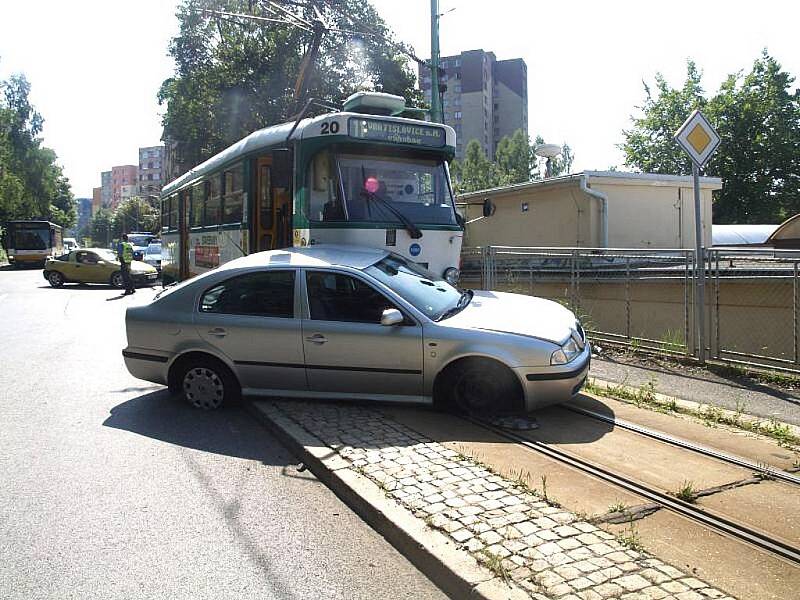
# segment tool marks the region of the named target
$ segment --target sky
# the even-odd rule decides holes
[[[709,2],[678,0],[667,2],[618,1],[440,0],[440,42],[442,56],[479,48],[496,53],[497,59],[524,58],[528,68],[530,136],[541,135],[548,143],[568,143],[575,154],[574,170],[602,170],[612,166],[623,168],[623,156],[617,147],[632,115],[644,99],[643,81],[652,82],[656,72],[661,72],[674,87],[684,82],[686,59],[693,58],[702,71],[705,90],[712,95],[729,73],[748,71],[764,47],[795,77],[800,76],[800,2],[784,0]],[[0,0],[0,80],[22,71],[32,84],[31,101],[44,118],[43,143],[55,150],[77,197],[91,197],[92,188],[100,185],[100,172],[116,165],[138,163],[137,147],[160,144],[162,108],[155,99],[161,82],[172,74],[173,65],[167,53],[170,38],[177,33],[176,0],[40,0],[34,3]],[[373,0],[373,4],[399,39],[412,45],[419,56],[430,56],[430,0]]]

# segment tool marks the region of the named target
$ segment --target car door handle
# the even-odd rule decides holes
[[[327,342],[327,338],[324,336],[320,334],[314,334],[313,336],[307,337],[305,339],[306,341],[318,344],[323,344]]]
[[[211,335],[219,337],[223,337],[227,335],[227,331],[223,328],[216,327],[218,328],[209,329],[208,333]]]

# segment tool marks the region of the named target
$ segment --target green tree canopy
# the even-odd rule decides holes
[[[38,217],[48,219],[66,227],[73,226],[76,218],[76,207],[69,183],[56,161],[56,154],[48,148],[42,147],[40,136],[44,120],[29,101],[30,85],[24,75],[14,75],[5,81],[0,81],[0,221]]]
[[[679,89],[672,89],[660,74],[656,76],[657,94],[652,94],[645,85],[646,100],[641,108],[643,116],[633,118],[633,129],[623,131],[624,141],[620,146],[625,153],[627,166],[646,172],[687,175],[691,173],[691,161],[673,139],[674,133],[694,109],[701,108],[721,137],[721,143],[716,153],[705,167],[704,174],[722,177],[723,187],[714,199],[714,223],[776,223],[800,211],[800,102],[800,90],[791,89],[795,79],[782,69],[780,64],[764,50],[748,74],[736,73],[729,76],[714,96],[708,99],[704,96],[700,73],[693,62],[688,61],[686,83]]]
[[[285,120],[296,111],[292,98],[295,82],[312,36],[310,32],[285,24],[239,20],[235,22],[204,12],[203,8],[275,18],[276,14],[258,11],[265,5],[249,0],[182,0],[177,13],[181,32],[171,41],[169,52],[176,64],[175,75],[163,82],[158,101],[167,106],[163,119],[164,139],[174,141],[183,168],[191,167],[256,129]],[[309,76],[306,96],[322,99],[338,105],[354,91],[372,89],[419,100],[419,94],[414,88],[415,80],[396,44],[387,42],[392,33],[367,0],[339,0],[328,2],[297,1],[285,5],[310,21],[318,9],[331,30],[362,32],[364,36],[332,31],[323,37],[316,63]]]
[[[160,228],[160,219],[158,210],[153,207],[150,203],[139,197],[133,197],[123,201],[119,204],[111,217],[111,233],[113,238],[120,238],[122,234],[134,231],[156,233]]]

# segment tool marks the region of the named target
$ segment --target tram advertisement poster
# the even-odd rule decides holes
[[[219,247],[215,236],[203,236],[201,240],[197,240],[195,247],[195,264],[199,267],[214,268],[220,265],[219,259],[220,259]]]

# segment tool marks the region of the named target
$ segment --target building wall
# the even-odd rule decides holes
[[[457,142],[456,157],[462,159],[469,140],[477,139],[488,157],[493,159],[497,144],[502,137],[521,129],[527,133],[528,122],[527,113],[527,69],[522,58],[498,61],[493,53],[480,50],[470,50],[454,56],[442,57],[439,62],[445,74],[442,79],[447,88],[443,95],[444,122],[455,129]],[[427,102],[431,101],[431,76],[429,68],[420,66],[419,71],[420,86]]]
[[[137,186],[138,177],[138,167],[135,165],[124,165],[122,166],[116,166],[112,167],[111,173],[112,193],[111,206],[115,208],[119,203],[122,198],[122,186],[129,185]]]
[[[580,190],[580,174],[560,178],[463,195],[458,201],[467,203],[466,218],[470,220],[481,216],[483,199],[490,198],[497,205],[494,216],[478,220],[467,226],[464,246],[506,245],[511,246],[602,247],[602,224],[601,201]],[[608,201],[608,248],[694,248],[694,204],[690,178],[639,176],[635,174],[621,174],[615,177],[586,175],[590,189],[606,194]],[[711,246],[711,216],[712,190],[722,187],[718,179],[704,178],[701,184],[701,204],[703,212],[703,233],[705,247]]]
[[[139,149],[138,184],[138,192],[143,197],[150,195],[158,195],[164,184],[164,146],[140,147]]]
[[[101,202],[103,207],[107,207],[111,206],[113,195],[112,171],[101,172]]]

